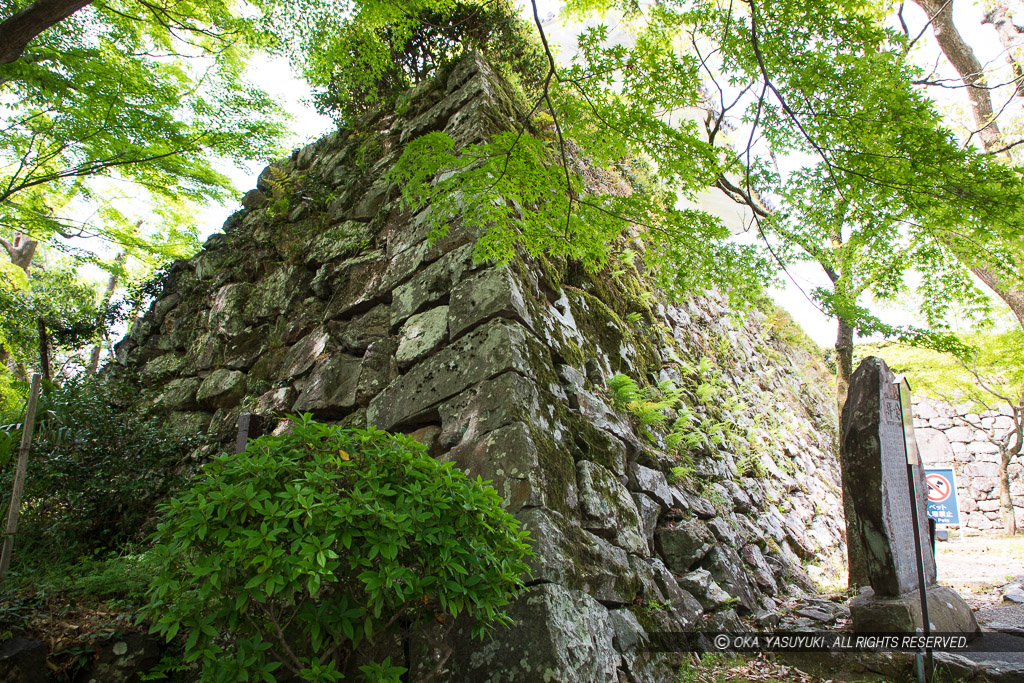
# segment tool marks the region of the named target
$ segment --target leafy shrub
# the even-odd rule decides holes
[[[387,5],[367,6],[342,23],[334,15],[323,23],[324,30],[308,33],[299,39],[308,46],[315,46],[303,68],[318,92],[313,98],[321,111],[335,116],[348,126],[366,112],[394,98],[404,90],[433,76],[449,66],[469,51],[477,50],[532,93],[547,74],[548,65],[543,50],[516,5],[508,0],[457,0],[453,2],[408,11]],[[367,30],[368,23],[376,28]]]
[[[425,454],[423,447],[411,438],[375,430],[345,429],[313,422],[308,414],[294,419],[292,434],[256,438],[242,454],[221,457],[206,467],[194,486],[165,505],[166,521],[159,526],[154,551],[164,563],[144,613],[154,620],[152,629],[171,639],[186,630],[185,660],[201,660],[205,681],[273,680],[279,667],[307,681],[337,681],[362,671],[371,680],[392,680],[405,669],[377,659],[375,648],[392,643],[425,621],[451,623],[463,611],[475,621],[474,635],[482,635],[489,624],[509,622],[501,608],[509,602],[526,570],[527,537],[493,490]]]
[[[95,550],[109,550],[129,539],[144,535],[158,500],[166,495],[181,479],[173,473],[184,455],[199,443],[196,437],[179,435],[158,420],[128,413],[114,404],[116,388],[111,384],[96,380],[69,382],[62,386],[49,383],[40,399],[18,530],[18,547],[45,555],[61,555],[64,559]],[[9,458],[0,481],[4,491],[10,491],[14,467]],[[10,435],[14,445],[12,456],[21,430],[13,430]]]

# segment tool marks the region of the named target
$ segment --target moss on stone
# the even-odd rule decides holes
[[[566,267],[566,259],[553,256],[543,255],[535,259],[536,266],[543,286],[553,293],[560,291],[564,282]]]
[[[533,425],[528,425],[530,436],[536,448],[541,469],[542,483],[546,507],[567,515],[576,515],[577,511],[567,498],[567,492],[576,489],[576,472],[572,456],[559,446],[545,433]]]

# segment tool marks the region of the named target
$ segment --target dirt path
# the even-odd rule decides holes
[[[1024,573],[1024,535],[1013,537],[979,537],[953,538],[949,541],[936,543],[936,560],[939,583],[955,588],[974,609],[990,607],[1004,603],[998,588],[1018,576]]]

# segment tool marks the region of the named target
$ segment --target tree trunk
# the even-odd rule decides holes
[[[1002,137],[994,111],[990,92],[984,80],[983,67],[970,46],[958,31],[953,19],[953,3],[948,0],[913,0],[929,16],[935,37],[943,53],[956,70],[967,89],[971,110],[984,151],[995,154],[1003,146]],[[1024,329],[1024,292],[1003,286],[994,272],[983,265],[966,263],[970,270],[1008,305]],[[1008,27],[999,25],[997,14],[991,13],[986,21],[994,24],[1005,46],[1006,41],[1003,36]],[[1007,18],[1006,23],[1012,26]]]
[[[1004,530],[1006,534],[1012,536],[1017,533],[1015,516],[1010,490],[1008,467],[1013,455],[1011,448],[1002,447],[1001,449],[1001,458],[999,472],[1000,510]]]
[[[90,354],[90,360],[85,374],[95,374],[98,370],[99,361],[102,350],[102,346],[106,336],[106,329],[104,329],[92,350]],[[118,282],[118,274],[116,271],[110,275],[104,296],[102,300],[101,319],[98,326],[102,324],[102,314],[110,302]],[[115,260],[115,263],[119,269],[125,262],[126,255],[123,251]]]
[[[984,268],[975,266],[970,266],[971,271],[986,285],[991,289],[1006,303],[1018,320],[1023,330],[1024,328],[1024,291],[1008,289],[1001,286],[996,275],[990,271]]]
[[[1024,53],[1024,37],[1013,23],[1006,7],[999,7],[987,13],[982,23],[991,24],[995,27],[1001,43],[1006,52],[1007,58],[1015,77],[1017,96],[1024,96]]]
[[[843,431],[843,409],[846,402],[852,370],[853,338],[853,327],[841,318],[837,318],[838,328],[835,346],[837,370],[836,375],[837,392],[836,396],[841,435]],[[851,589],[871,585],[867,569],[867,562],[860,544],[851,542],[847,537],[848,585]],[[854,501],[855,492],[848,487],[846,474],[841,467],[840,476],[845,519],[850,520],[855,518]]]
[[[852,326],[841,318],[837,318],[838,324],[837,336],[835,346],[837,370],[836,381],[836,394],[838,413],[841,419],[843,407],[846,401],[851,376],[853,371],[852,364],[853,351],[854,347]]]
[[[39,343],[40,363],[44,380],[51,381],[49,345],[49,339],[44,318],[40,316],[37,320]]]
[[[12,241],[0,236],[0,245],[6,250],[13,265],[19,267],[27,274],[30,269],[35,252],[39,242],[31,239],[20,233],[14,233]],[[27,380],[27,372],[23,363],[17,362],[7,349],[0,345],[0,361],[8,367],[15,379],[22,380]],[[0,25],[1,31],[4,25]]]
[[[47,29],[58,23],[83,7],[90,4],[91,0],[38,0],[0,23],[0,65],[11,63],[21,55],[31,40]]]
[[[949,0],[913,0],[916,4],[924,10],[931,20],[933,33],[943,53],[957,71],[966,86],[974,120],[986,152],[999,148],[1001,135],[994,113],[990,92],[986,87],[982,65],[975,55],[973,50],[958,31],[953,18],[953,2]]]
[[[20,233],[15,233],[12,241],[0,236],[0,245],[7,251],[11,261],[13,264],[28,273],[36,250],[38,245],[38,241],[31,239]]]
[[[5,368],[13,374],[14,370],[14,363],[9,351],[5,348],[3,344],[0,344],[0,369]]]

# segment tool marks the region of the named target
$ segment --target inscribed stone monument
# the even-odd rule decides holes
[[[974,633],[978,628],[971,610],[955,591],[936,584],[936,566],[927,533],[926,504],[926,487],[920,463],[914,466],[916,504],[912,508],[907,468],[907,452],[917,455],[912,433],[905,434],[900,396],[893,374],[880,358],[865,358],[852,376],[847,401],[843,409],[841,439],[841,464],[844,488],[853,496],[846,521],[849,546],[857,544],[865,563],[871,586],[850,604],[855,631],[914,631],[923,627],[918,589],[919,583],[912,515],[917,514],[930,619],[935,631]]]

